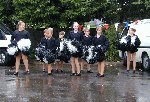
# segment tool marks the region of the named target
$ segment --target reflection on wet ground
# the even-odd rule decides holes
[[[65,68],[65,73],[56,73],[55,72],[53,76],[47,76],[47,74],[42,72],[42,68],[39,68],[39,65],[35,66],[31,68],[31,74],[29,75],[24,75],[23,69],[22,67],[18,77],[16,77],[12,75],[14,70],[9,70],[9,68],[5,67],[0,67],[0,101],[3,102],[149,102],[150,98],[149,96],[150,88],[149,89],[150,83],[150,77],[145,71],[143,75],[138,72],[133,75],[131,71],[128,75],[124,73],[125,69],[123,67],[120,63],[114,63],[110,65],[110,63],[107,65],[106,76],[107,77],[101,78],[94,77],[96,76],[96,68],[93,68],[94,73],[91,74],[83,73],[81,77],[74,76],[70,76],[69,68]]]

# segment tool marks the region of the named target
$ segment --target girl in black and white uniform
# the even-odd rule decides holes
[[[25,30],[25,23],[23,21],[19,21],[18,24],[18,29],[14,31],[12,37],[12,41],[13,39],[16,43],[22,39],[30,39],[30,35],[29,32]],[[14,75],[18,75],[20,63],[21,58],[22,58],[25,66],[25,72],[28,73],[29,73],[29,71],[28,58],[27,54],[23,53],[19,50],[19,51],[16,55],[16,63],[15,64],[16,70],[14,74]]]
[[[56,63],[56,71],[57,73],[62,72],[63,72],[63,64],[64,62],[67,63],[69,62],[70,58],[69,52],[67,48],[66,42],[66,38],[63,36],[65,36],[65,32],[64,31],[60,31],[62,32],[59,32],[59,38],[57,40],[57,45],[58,45],[57,49],[56,53],[57,51],[57,57],[58,61]]]
[[[92,45],[92,38],[94,37],[90,36],[90,30],[88,28],[84,28],[84,33],[82,43],[83,48],[84,52],[83,52],[84,54],[85,50],[89,50],[87,48]],[[81,66],[81,71],[83,71],[84,64],[86,63],[88,69],[87,68],[87,73],[94,73],[91,71],[90,64],[87,63],[83,60],[85,59],[81,59],[81,64],[80,62]],[[84,56],[84,55],[83,54],[83,56]]]
[[[51,65],[55,60],[55,54],[57,46],[58,46],[56,42],[55,38],[52,37],[53,33],[53,28],[48,28],[46,31],[46,40],[44,37],[41,41],[41,44],[45,46],[45,49],[43,61],[47,64],[48,71],[48,75],[52,75],[52,65]]]
[[[97,57],[99,58],[97,58],[98,62],[98,72],[97,76],[100,77],[104,77],[105,62],[105,52],[108,50],[109,46],[109,42],[105,35],[103,34],[102,30],[103,30],[102,26],[98,26],[96,29],[97,33],[94,37],[93,40],[93,44],[96,48],[97,46],[98,53],[99,53]]]
[[[69,40],[79,42],[77,43],[76,44],[75,46],[79,47],[79,45],[83,38],[83,34],[79,31],[79,24],[76,22],[74,22],[73,27],[74,30],[69,32],[68,37]],[[77,75],[75,76],[81,76],[80,70],[79,59],[81,52],[79,51],[76,53],[71,55],[71,60],[70,58],[71,62],[72,72],[71,76]]]
[[[135,73],[136,69],[136,52],[139,50],[137,48],[140,46],[141,42],[137,35],[135,35],[136,29],[132,27],[130,27],[129,30],[129,34],[126,38],[127,40],[127,72],[129,72],[130,68],[130,62],[132,57],[133,63],[133,73]]]

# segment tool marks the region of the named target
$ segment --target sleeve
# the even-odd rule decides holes
[[[56,39],[53,39],[53,45],[51,49],[52,53],[55,54],[56,52],[56,48],[57,50],[58,43]]]
[[[137,35],[135,43],[136,48],[137,47],[139,47],[141,43],[140,39],[139,39]]]
[[[59,39],[57,39],[55,40],[55,44],[58,48],[60,44]]]
[[[71,40],[71,32],[69,32],[67,38],[67,39]]]
[[[46,39],[44,38],[42,38],[40,42],[40,45],[45,46],[46,46]]]
[[[16,34],[15,30],[12,34],[11,38],[11,42],[15,39],[16,35]]]
[[[93,45],[93,37],[91,35],[90,41],[90,45]]]
[[[109,46],[109,41],[106,37],[105,35],[104,38],[104,43],[102,47],[103,47],[102,49],[102,53],[103,51],[104,53],[108,50]]]
[[[83,40],[83,34],[84,33],[80,32],[80,42],[84,41]]]
[[[26,37],[27,35],[27,39],[30,39],[30,34],[27,30]]]
[[[92,37],[92,45],[95,46],[95,37]]]

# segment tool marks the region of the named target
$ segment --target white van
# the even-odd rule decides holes
[[[141,64],[143,69],[146,70],[150,70],[150,19],[146,19],[142,20],[135,25],[134,26],[135,30],[136,28],[136,36],[137,34],[139,38],[141,42],[140,48],[139,46],[137,53],[136,54],[136,62],[137,62]],[[119,55],[122,59],[123,57],[123,64],[126,65],[127,60],[127,56],[126,52],[124,53],[121,51],[119,51]],[[129,26],[133,25],[134,24],[130,24]]]
[[[14,56],[12,56],[8,55],[7,50],[8,45],[12,42],[11,41],[12,31],[8,28],[4,25],[6,24],[0,23],[0,65],[14,65],[15,61]]]

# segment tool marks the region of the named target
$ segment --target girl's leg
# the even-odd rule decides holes
[[[21,54],[20,54],[16,56],[16,62],[15,64],[16,68],[16,72],[15,70],[16,73],[19,72],[20,61],[21,59]]]
[[[100,67],[101,69],[101,62],[98,62],[98,72],[99,76],[101,72]]]
[[[81,67],[82,72],[83,71],[84,65],[84,60],[82,58],[80,63]]]
[[[63,69],[63,61],[60,61],[60,71],[64,70]]]
[[[48,70],[48,75],[51,75],[52,74],[51,70],[52,72],[52,68],[51,64],[47,64]]]
[[[44,64],[46,63],[42,63],[43,72],[45,72],[46,65]]]
[[[133,71],[137,70],[136,69],[136,52],[132,54],[133,64]]]
[[[56,71],[58,74],[58,69],[60,68],[59,61],[56,61]]]
[[[91,65],[87,63],[87,70],[90,71],[91,69],[90,65],[91,67]]]
[[[22,54],[22,58],[24,63],[26,72],[29,72],[29,69],[28,58],[26,55]]]
[[[77,74],[80,74],[80,67],[78,59],[79,58],[75,58],[75,63],[77,70]]]
[[[87,63],[87,73],[93,73],[91,70],[91,65]]]
[[[102,61],[100,65],[100,74],[101,76],[104,75],[105,63],[105,61]]]
[[[73,57],[71,57],[71,61],[72,73],[75,73],[75,58]]]
[[[130,66],[131,54],[130,52],[127,52],[127,71],[131,70],[130,69]]]

